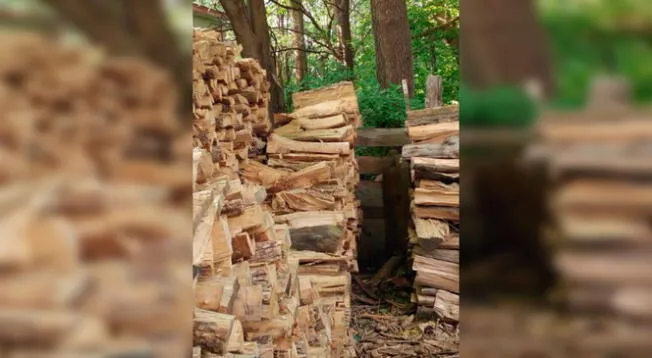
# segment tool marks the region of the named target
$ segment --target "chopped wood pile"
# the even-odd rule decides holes
[[[429,320],[435,316],[454,322],[459,321],[459,132],[459,108],[455,105],[448,106],[408,111],[406,125],[407,133],[412,143],[403,147],[403,159],[410,161],[412,179],[414,184],[411,210],[413,226],[409,230],[410,243],[412,244],[413,264],[412,269],[416,271],[414,300],[418,305],[417,315]]]
[[[209,134],[211,137],[195,137],[195,147],[204,147],[214,156],[219,157],[220,166],[233,169],[232,178],[238,170],[240,164],[246,163],[248,158],[254,158],[264,154],[264,141],[271,127],[268,106],[270,96],[269,92],[270,86],[266,78],[266,71],[253,59],[238,59],[242,50],[240,46],[234,43],[227,43],[218,41],[219,36],[215,30],[195,29],[193,33],[193,80],[194,118],[193,125],[195,132]],[[216,125],[215,130],[208,130]]]
[[[652,320],[652,275],[651,228],[652,210],[652,168],[649,163],[652,152],[652,124],[649,111],[621,110],[620,115],[614,113],[612,120],[593,120],[591,114],[578,114],[576,118],[542,123],[540,134],[547,153],[549,167],[554,177],[554,188],[549,200],[554,222],[549,234],[555,249],[553,262],[563,282],[560,292],[562,299],[571,307],[580,311],[606,313]]]
[[[302,334],[309,333],[303,340],[308,342],[309,357],[329,356],[338,357],[352,354],[349,333],[351,282],[350,272],[357,272],[357,239],[361,214],[355,192],[359,179],[354,153],[355,129],[361,124],[353,83],[345,82],[316,90],[294,93],[293,100],[295,111],[290,114],[279,114],[275,116],[276,127],[267,140],[267,163],[251,162],[240,171],[246,183],[264,185],[268,194],[266,205],[274,213],[275,223],[288,227],[292,250],[288,255],[299,263],[298,274],[301,307],[297,310],[307,317],[314,317],[306,323],[300,323],[307,328],[301,330]]]
[[[343,153],[320,150],[321,143],[290,139],[275,133],[270,135],[266,144],[268,165],[248,158],[243,152],[234,159],[222,147],[245,148],[219,132],[225,128],[233,128],[240,138],[249,142],[256,134],[256,126],[229,122],[235,115],[210,115],[228,110],[213,93],[201,96],[195,92],[194,110],[195,114],[193,161],[193,172],[195,180],[193,262],[196,272],[194,326],[194,356],[242,357],[348,357],[352,351],[348,329],[350,316],[350,266],[355,267],[355,242],[357,231],[357,204],[351,194],[358,176],[355,167],[345,166],[354,160],[350,144],[346,139],[341,143],[333,142]],[[219,57],[223,53],[202,42],[208,41],[195,33],[195,57],[203,56],[204,69],[195,66],[194,71],[207,71],[208,64],[228,63]],[[357,119],[342,111],[328,115],[340,115],[344,120]],[[195,73],[195,81],[206,81],[207,73]],[[296,164],[294,168],[271,164],[275,161]],[[199,48],[215,57],[198,54]],[[302,151],[304,144],[312,144],[308,151]],[[204,87],[196,84],[195,91]]]
[[[88,47],[66,47],[49,38],[27,33],[3,33],[0,37],[0,51],[4,54],[0,66],[0,99],[3,117],[0,123],[0,301],[0,355],[8,357],[138,356],[181,357],[187,352],[191,343],[187,337],[190,321],[184,311],[191,304],[185,251],[191,226],[187,213],[191,188],[188,177],[190,142],[188,134],[177,141],[173,135],[180,130],[176,115],[176,92],[168,74],[139,59],[108,59]],[[173,160],[162,160],[163,152],[172,153]]]
[[[355,91],[350,81],[315,90],[293,93],[294,113],[277,115],[275,119],[278,126],[267,140],[267,166],[253,165],[243,170],[243,174],[248,180],[265,185],[271,196],[270,205],[279,221],[289,220],[292,233],[292,244],[294,249],[328,253],[345,257],[351,271],[357,272],[357,251],[356,242],[361,214],[359,201],[354,197],[359,178],[353,145],[356,137],[356,130],[361,123]]]

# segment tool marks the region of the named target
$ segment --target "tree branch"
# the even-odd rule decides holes
[[[287,30],[288,32],[297,33],[304,35],[317,44],[327,49],[329,51],[327,52],[322,52],[325,53],[329,53],[329,54],[334,56],[339,61],[340,57],[337,50],[333,47],[332,43],[326,43],[319,41],[317,37],[313,34],[308,32],[301,32],[291,28],[286,28],[282,30]],[[282,29],[281,28],[275,27],[271,29],[278,30]]]
[[[435,32],[443,30],[447,30],[451,28],[456,25],[459,21],[460,17],[458,16],[444,23],[442,23],[436,26],[418,34],[415,35],[411,38],[418,38],[428,36],[435,33]]]
[[[324,29],[322,27],[307,8],[306,8],[302,3],[300,8],[295,7],[279,3],[277,0],[271,0],[269,1],[280,7],[288,10],[299,11],[303,13],[310,21],[317,30],[323,33],[325,33]]]
[[[321,54],[328,55],[332,55],[330,52],[322,50],[302,49],[294,47],[290,47],[292,48],[281,48],[273,50],[276,54],[277,53],[292,51],[302,51],[308,53]]]

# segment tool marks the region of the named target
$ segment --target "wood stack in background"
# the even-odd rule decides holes
[[[542,122],[540,132],[550,170],[554,176],[554,188],[550,196],[550,208],[554,224],[549,233],[554,250],[553,264],[562,282],[559,298],[578,311],[586,312],[611,313],[650,320],[652,316],[652,241],[652,228],[650,224],[652,217],[652,124],[650,111],[619,110],[606,120],[595,120],[595,113],[576,114],[574,118],[561,118]]]
[[[355,130],[361,123],[353,83],[345,82],[325,88],[293,94],[295,110],[292,114],[278,114],[275,119],[278,126],[269,137],[267,144],[267,164],[251,162],[241,170],[246,182],[263,185],[268,191],[267,205],[274,213],[276,223],[286,226],[291,238],[292,251],[288,255],[299,262],[298,274],[301,304],[298,311],[305,312],[305,317],[321,317],[317,321],[313,318],[307,328],[298,331],[310,334],[305,340],[308,344],[309,356],[344,356],[350,352],[350,339],[348,332],[350,311],[351,273],[357,271],[357,241],[360,217],[359,203],[355,196],[355,189],[359,179],[353,148]],[[303,327],[307,323],[296,323]]]
[[[193,125],[196,133],[209,133],[211,137],[195,137],[195,147],[204,147],[219,160],[220,166],[234,170],[230,177],[234,177],[240,163],[246,163],[248,158],[256,158],[264,153],[264,141],[271,127],[268,107],[269,97],[269,84],[266,80],[266,73],[254,59],[239,59],[242,47],[234,43],[225,43],[217,41],[217,37],[215,30],[195,29],[193,33],[193,96],[195,104]],[[208,130],[217,125],[214,131]]]
[[[186,312],[191,301],[187,262],[190,222],[189,216],[191,186],[188,180],[190,141],[188,133],[176,138],[181,128],[176,116],[176,91],[168,74],[149,63],[130,58],[106,58],[92,48],[64,46],[49,38],[33,34],[16,32],[0,34],[0,51],[5,54],[0,62],[0,213],[0,355],[5,357],[138,356],[183,357],[191,346],[187,333],[191,323]],[[172,160],[163,160],[165,153],[172,153]]]
[[[413,227],[410,228],[410,242],[412,246],[413,264],[412,269],[416,271],[414,300],[418,303],[418,315],[427,319],[437,316],[455,322],[459,321],[459,132],[459,109],[457,105],[407,111],[406,131],[413,144],[403,146],[402,158],[410,161],[412,177],[414,186],[411,211]]]

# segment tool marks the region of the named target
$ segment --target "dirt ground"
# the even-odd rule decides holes
[[[420,321],[415,318],[416,305],[410,302],[411,281],[405,277],[398,276],[375,287],[368,283],[369,275],[358,275],[354,277],[353,290],[353,304],[351,325],[356,345],[356,351],[359,358],[406,357],[459,357],[459,331],[456,325],[438,321]]]
[[[436,320],[425,321],[417,319],[415,315],[416,305],[410,303],[410,277],[397,275],[377,286],[369,284],[369,275],[356,275],[353,280],[353,303],[351,327],[356,344],[356,351],[359,358],[412,357],[530,358],[560,358],[564,357],[585,358],[647,358],[652,356],[652,326],[604,314],[583,314],[575,312],[564,312],[558,308],[526,300],[502,300],[489,303],[477,302],[461,302],[461,323],[456,325]]]

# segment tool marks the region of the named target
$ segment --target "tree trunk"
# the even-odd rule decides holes
[[[270,114],[283,112],[284,108],[283,94],[283,90],[276,75],[276,60],[271,51],[271,45],[270,32],[267,20],[267,15],[264,0],[249,0],[252,27],[255,34],[259,41],[261,55],[260,62],[267,71],[267,76],[271,86],[270,93],[271,93]]]
[[[353,50],[350,20],[350,0],[336,0],[334,5],[335,11],[335,19],[337,26],[338,44],[346,67],[350,72],[352,77],[354,66],[354,54]]]
[[[411,43],[411,35],[407,15],[407,9],[405,0],[372,0],[372,21],[375,37],[375,42],[377,65],[377,77],[381,87],[386,88],[392,85],[400,85],[403,78],[408,81],[408,91],[410,98],[413,94],[413,73]]]
[[[305,42],[305,34],[303,12],[300,10],[292,10],[293,25],[295,54],[295,76],[297,83],[301,84],[307,73],[307,56]],[[296,9],[301,9],[302,4],[301,0],[291,0],[292,6]]]
[[[256,35],[255,34],[247,16],[248,10],[243,1],[239,0],[220,0],[220,2],[225,11],[234,31],[237,42],[243,46],[243,56],[258,59],[263,66],[262,56]]]
[[[271,87],[270,113],[278,113],[283,111],[284,104],[283,97],[283,91],[276,75],[275,59],[272,55],[270,37],[266,14],[265,6],[263,0],[250,0],[248,9],[243,0],[220,0],[221,3],[231,23],[236,36],[236,41],[243,46],[243,53],[246,57],[250,57],[258,60],[263,68],[265,68]]]
[[[473,87],[480,89],[502,84],[521,86],[527,81],[536,80],[543,84],[545,96],[549,99],[554,90],[554,84],[551,57],[547,46],[545,33],[537,18],[535,1],[531,0],[496,0],[489,2],[485,1],[461,0],[461,11],[463,18],[460,35],[464,38],[461,45],[461,70],[464,82]]]

